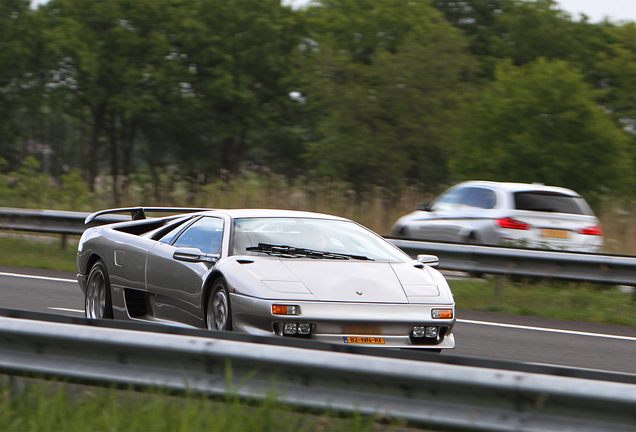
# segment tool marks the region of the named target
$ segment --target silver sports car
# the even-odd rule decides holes
[[[322,214],[280,210],[214,210],[194,212],[156,218],[145,218],[145,212],[152,210],[170,212],[170,208],[108,209],[89,216],[87,222],[103,214],[130,211],[134,220],[88,228],[81,237],[78,248],[78,279],[85,296],[86,317],[138,320],[219,330],[231,330],[258,335],[275,335],[331,342],[403,348],[418,348],[438,350],[456,346],[452,331],[455,320],[454,298],[444,277],[432,267],[438,262],[436,256],[420,255],[416,261],[372,231],[348,219]]]

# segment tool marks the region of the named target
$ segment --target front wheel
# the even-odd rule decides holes
[[[213,284],[210,296],[208,298],[206,313],[206,322],[208,330],[228,331],[232,330],[230,305],[227,287],[227,283],[224,278],[218,278]]]
[[[109,278],[107,269],[103,261],[99,260],[92,267],[88,277],[85,301],[85,314],[87,318],[94,319],[113,319],[113,314]]]

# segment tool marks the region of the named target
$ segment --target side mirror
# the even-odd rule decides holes
[[[422,203],[417,203],[415,207],[416,210],[425,211],[431,211],[431,203],[427,202],[420,202]]]
[[[177,248],[173,255],[173,259],[186,262],[197,262],[216,263],[220,258],[220,254],[207,254],[203,252],[197,248],[190,248],[184,247],[182,248]]]
[[[433,267],[438,267],[439,265],[439,259],[438,257],[434,255],[425,254],[421,254],[417,256],[417,262],[421,264],[425,264],[430,266]]]

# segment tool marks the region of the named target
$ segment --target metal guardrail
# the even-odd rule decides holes
[[[68,235],[81,235],[87,227],[108,223],[121,222],[131,218],[120,215],[111,215],[105,216],[86,226],[83,221],[92,213],[49,210],[43,210],[12,208],[1,207],[0,210],[0,229],[19,231],[53,234],[60,234],[62,248],[66,248],[67,238]]]
[[[302,347],[273,345],[270,338],[258,344],[259,337],[249,336],[254,341],[241,341],[242,335],[201,331],[189,335],[154,332],[155,326],[149,324],[148,331],[112,328],[103,322],[92,324],[85,320],[83,325],[0,316],[0,372],[30,376],[59,377],[73,382],[142,388],[159,386],[170,391],[187,392],[195,391],[221,398],[231,395],[257,401],[272,398],[302,409],[377,416],[386,419],[403,419],[414,425],[465,430],[504,431],[636,431],[636,386],[633,375],[625,375],[625,382],[598,380],[429,361],[348,353]],[[330,346],[316,342],[316,347]]]
[[[439,268],[474,273],[482,273],[512,276],[534,277],[608,284],[636,286],[636,257],[542,250],[521,249],[506,247],[480,246],[445,243],[436,243],[394,238],[386,238],[392,243],[414,257],[418,254],[436,254],[440,260]]]
[[[542,250],[521,249],[506,247],[478,246],[447,243],[437,243],[397,238],[386,238],[391,242],[415,258],[418,254],[434,254],[440,258],[439,269],[512,276],[548,278],[596,283],[636,286],[636,257]],[[87,227],[83,222],[89,213],[42,210],[32,210],[9,208],[0,208],[0,229],[63,234],[63,245],[68,234],[80,235]],[[130,217],[122,215],[103,215],[88,226],[130,220]],[[636,289],[633,297],[636,302]]]

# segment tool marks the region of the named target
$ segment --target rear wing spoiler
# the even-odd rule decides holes
[[[122,213],[128,212],[131,214],[132,220],[137,220],[146,219],[146,212],[180,213],[188,213],[210,211],[214,209],[195,208],[165,207],[131,207],[127,208],[120,208],[103,210],[91,214],[86,218],[84,223],[88,224],[97,217],[105,214]]]

